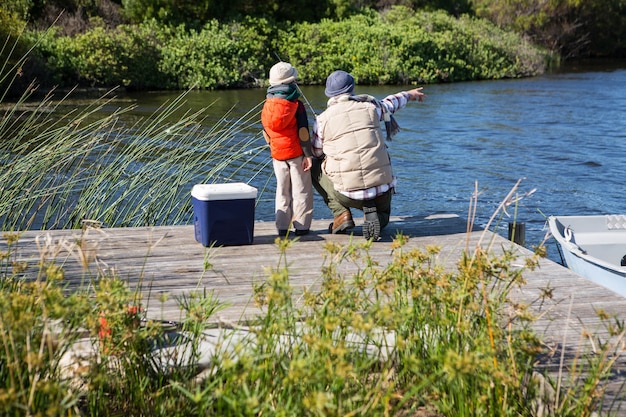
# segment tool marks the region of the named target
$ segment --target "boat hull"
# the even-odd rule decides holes
[[[626,256],[626,215],[599,215],[597,216],[551,216],[548,220],[549,228],[558,245],[560,252],[567,267],[578,274],[621,295],[626,298],[626,267],[621,265],[622,258]]]

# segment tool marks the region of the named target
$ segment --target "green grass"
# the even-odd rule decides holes
[[[512,251],[504,250],[498,255],[478,248],[464,253],[453,271],[438,264],[439,247],[406,248],[407,237],[399,234],[394,238],[392,261],[381,265],[368,254],[372,242],[325,243],[323,264],[316,285],[297,296],[290,284],[288,249],[299,241],[277,238],[280,260],[253,289],[253,303],[262,310],[259,316],[245,327],[223,330],[210,359],[202,354],[210,319],[224,307],[213,295],[199,288],[179,300],[184,319],[173,328],[145,318],[140,294],[149,290],[149,282],[132,292],[120,277],[97,270],[81,288],[64,292],[63,269],[46,255],[54,248],[43,244],[41,262],[29,266],[18,261],[19,234],[5,233],[6,250],[0,259],[0,344],[0,408],[4,415],[65,415],[110,416],[122,415],[179,416],[303,415],[320,416],[422,415],[437,416],[590,416],[604,406],[604,391],[623,344],[624,323],[599,311],[597,318],[608,341],[595,334],[583,334],[574,355],[559,365],[562,373],[547,372],[540,364],[549,351],[533,325],[554,294],[547,290],[530,306],[512,300],[511,293],[525,285],[524,274],[538,266],[538,253],[520,261]],[[66,353],[87,336],[84,359],[67,363]],[[180,337],[177,350],[164,357],[153,350],[176,337]],[[19,279],[26,267],[38,269],[39,279],[31,283]],[[551,414],[538,414],[540,404],[551,408]],[[344,274],[347,265],[358,272]]]

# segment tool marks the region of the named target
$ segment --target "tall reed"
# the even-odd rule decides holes
[[[191,217],[190,191],[194,183],[241,180],[253,178],[266,169],[269,159],[259,128],[254,129],[259,119],[260,104],[236,120],[229,120],[228,114],[212,126],[205,122],[210,106],[195,112],[185,111],[185,92],[171,102],[165,104],[148,117],[127,126],[119,116],[133,109],[133,105],[123,108],[117,107],[114,92],[107,93],[78,113],[71,106],[70,93],[55,101],[55,93],[51,92],[41,100],[33,102],[30,94],[25,94],[22,99],[5,107],[0,119],[0,180],[3,186],[0,192],[0,221],[4,230],[79,228],[83,219],[96,220],[108,226],[136,226],[190,223]],[[57,118],[51,116],[69,105],[70,109]]]

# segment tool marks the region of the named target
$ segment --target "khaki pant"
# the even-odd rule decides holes
[[[311,173],[302,169],[303,156],[284,161],[273,160],[273,165],[277,183],[275,201],[275,206],[276,226],[277,230],[290,230],[292,225],[297,230],[306,230],[310,229],[313,213],[313,197]]]
[[[377,209],[377,213],[381,229],[385,227],[389,222],[390,218],[393,189],[386,192],[371,200],[356,200],[348,197],[335,190],[332,181],[324,174],[321,164],[321,160],[314,158],[311,170],[311,174],[313,178],[313,185],[331,211],[334,217],[338,216],[351,208],[363,210],[364,205],[369,204],[374,205]]]

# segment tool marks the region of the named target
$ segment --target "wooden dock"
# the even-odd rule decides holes
[[[256,222],[254,226],[254,242],[250,245],[206,248],[195,240],[193,226],[176,226],[45,231],[28,231],[23,233],[13,251],[17,259],[28,263],[34,275],[44,247],[64,268],[68,285],[78,286],[96,275],[98,269],[113,271],[133,288],[140,285],[145,297],[143,301],[150,318],[179,321],[182,315],[176,298],[194,291],[212,290],[227,307],[213,318],[215,324],[241,322],[259,313],[252,303],[252,284],[266,278],[267,269],[281,266],[281,254],[275,242],[276,232],[273,222]],[[626,299],[577,275],[566,268],[547,259],[543,259],[538,269],[524,273],[527,284],[514,294],[517,300],[536,305],[544,289],[550,288],[554,297],[542,306],[543,314],[535,326],[553,345],[575,350],[585,333],[606,335],[599,327],[598,311],[616,315],[622,322],[626,317]],[[442,247],[438,260],[445,268],[454,268],[463,251],[471,251],[479,245],[484,248],[491,247],[496,253],[504,247],[514,249],[520,256],[520,266],[531,252],[498,235],[480,230],[467,231],[466,221],[454,215],[435,215],[426,217],[393,217],[378,242],[372,244],[369,254],[383,265],[392,259],[392,240],[399,231],[410,238],[405,247],[425,249],[429,245]],[[359,219],[353,235],[332,235],[327,232],[329,220],[315,220],[310,234],[299,238],[286,252],[290,281],[295,290],[314,287],[320,277],[320,269],[324,264],[324,245],[330,243],[347,244],[351,241],[363,241]],[[624,351],[611,384],[615,398],[623,398],[624,393],[619,391],[626,380],[626,361]],[[0,251],[7,251],[6,238],[0,239]],[[346,265],[346,274],[350,274],[350,266]],[[558,366],[556,362],[545,366]]]

